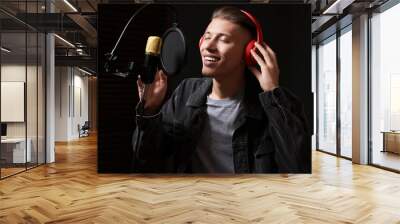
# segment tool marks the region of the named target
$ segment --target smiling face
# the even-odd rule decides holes
[[[251,37],[250,33],[239,25],[221,18],[214,18],[208,26],[203,37],[203,41],[200,47],[200,52],[203,66],[202,69],[202,74],[206,76],[217,78],[221,78],[234,75],[241,75],[244,71],[245,66],[244,53],[245,46],[249,41]]]

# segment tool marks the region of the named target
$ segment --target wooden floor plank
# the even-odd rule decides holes
[[[224,176],[188,175],[173,176],[169,175],[97,174],[96,135],[73,142],[56,144],[56,163],[42,166],[0,181],[0,223],[181,223],[400,223],[400,175],[373,167],[353,164],[347,160],[341,159],[319,152],[313,152],[313,175],[228,175]]]

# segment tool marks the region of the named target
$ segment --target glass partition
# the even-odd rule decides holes
[[[34,167],[38,165],[38,105],[39,90],[38,86],[39,66],[39,32],[35,29],[31,29],[30,30],[28,26],[27,33],[27,143],[30,144],[31,149],[30,160],[27,164],[28,168]],[[29,13],[39,13],[39,5],[37,1],[26,2],[28,3],[26,11]],[[37,17],[32,17],[29,21],[35,23],[33,24],[38,24]]]
[[[336,70],[336,34],[319,45],[318,50],[318,81],[317,85],[318,103],[318,140],[318,149],[327,152],[336,154],[336,91],[336,81],[337,77]]]
[[[1,170],[2,178],[22,171],[26,169],[26,161],[30,162],[31,152],[29,146],[27,151],[26,136],[27,131],[26,118],[26,93],[27,87],[26,82],[27,72],[26,59],[27,61],[26,42],[26,32],[3,33],[1,35],[1,41],[3,49],[7,49],[8,51],[2,50],[1,54],[1,121],[3,125],[6,133],[2,133],[1,148]]]
[[[6,177],[36,166],[45,162],[45,63],[46,56],[45,47],[45,35],[35,28],[17,19],[26,16],[25,12],[32,13],[36,13],[43,12],[43,6],[46,1],[31,1],[5,2],[1,1],[0,7],[13,7],[17,13],[15,17],[11,14],[0,12],[0,35],[1,55],[0,59],[1,103],[1,135],[2,137],[0,147],[0,178]]]
[[[45,63],[46,58],[45,45],[46,43],[45,34],[39,32],[38,37],[38,62],[37,69],[38,67],[37,82],[37,88],[38,92],[37,101],[38,102],[37,109],[37,125],[38,130],[37,139],[37,161],[39,165],[45,163],[46,154],[45,151],[45,99],[46,99],[45,95],[46,91],[45,92],[46,87],[45,80],[46,82],[45,75],[45,69],[46,61]]]

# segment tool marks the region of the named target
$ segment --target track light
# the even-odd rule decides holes
[[[343,10],[354,2],[356,0],[337,0],[332,4],[328,7],[328,8],[324,10],[322,14],[339,14],[343,13]]]
[[[74,12],[78,12],[78,10],[67,0],[63,0],[65,4],[67,4]]]
[[[93,74],[79,67],[77,67],[78,69],[79,70],[84,73],[90,76],[94,75]]]
[[[1,51],[3,51],[7,53],[10,53],[12,51],[4,47],[1,47]]]
[[[70,42],[60,36],[56,34],[53,35],[65,43],[73,48],[76,48],[76,46]]]

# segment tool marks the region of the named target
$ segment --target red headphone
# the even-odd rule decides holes
[[[256,28],[257,38],[256,40],[252,40],[247,43],[245,50],[245,56],[244,54],[246,65],[249,66],[253,66],[257,64],[257,63],[254,59],[251,54],[251,49],[253,49],[255,44],[255,42],[262,43],[263,41],[263,35],[260,23],[258,21],[253,15],[248,12],[244,10],[240,10],[244,15],[252,21]],[[203,35],[200,39],[199,43],[199,47],[201,47],[201,45],[204,39]]]

